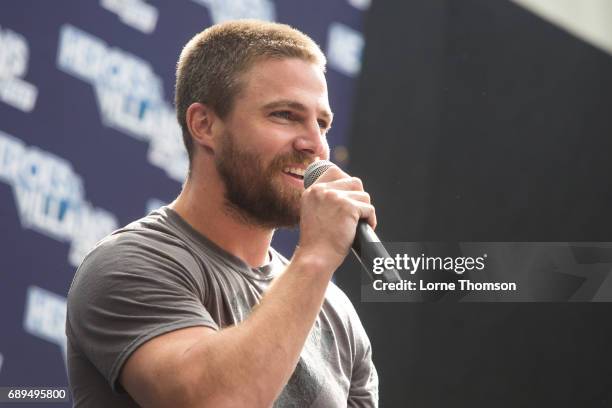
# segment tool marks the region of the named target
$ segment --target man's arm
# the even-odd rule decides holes
[[[201,327],[178,330],[158,337],[149,341],[135,351],[125,364],[120,377],[121,384],[140,405],[155,407],[174,406],[197,407],[222,407],[229,406],[267,407],[272,405],[294,370],[305,341],[320,310],[329,281],[333,273],[345,257],[354,238],[356,224],[360,218],[366,218],[375,227],[375,213],[359,180],[349,177],[339,169],[331,168],[317,182],[303,193],[301,207],[300,244],[287,268],[273,283],[251,315],[243,323],[218,331]]]

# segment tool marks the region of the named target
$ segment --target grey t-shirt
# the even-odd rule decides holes
[[[195,230],[175,212],[166,206],[113,233],[98,244],[87,256],[77,271],[69,291],[66,330],[68,341],[68,363],[70,384],[76,407],[133,407],[138,405],[122,388],[118,380],[122,367],[131,354],[142,344],[155,337],[174,330],[195,326],[203,326],[219,329],[236,324],[247,318],[252,308],[259,302],[270,283],[284,268],[288,261],[275,251],[270,249],[270,263],[259,268],[251,268],[246,263],[217,246]],[[295,371],[275,403],[274,407],[376,407],[378,399],[378,377],[371,359],[370,342],[350,301],[334,284],[330,283],[320,312],[305,344]]]

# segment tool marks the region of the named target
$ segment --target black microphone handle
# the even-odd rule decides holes
[[[386,282],[400,282],[401,278],[396,269],[386,269],[380,274],[374,274],[373,270],[374,258],[389,258],[391,257],[373,230],[367,222],[363,219],[358,222],[355,238],[352,247],[352,251],[372,280],[377,279],[382,279]]]

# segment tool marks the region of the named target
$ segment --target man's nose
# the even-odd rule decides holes
[[[325,159],[329,158],[329,148],[326,136],[324,131],[320,126],[317,120],[309,121],[308,125],[302,129],[300,135],[296,138],[294,146],[297,150]]]

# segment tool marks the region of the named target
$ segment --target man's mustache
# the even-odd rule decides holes
[[[308,153],[297,151],[292,152],[278,157],[274,159],[270,166],[271,169],[280,169],[282,170],[285,166],[298,164],[307,167],[313,162],[318,160],[318,157]]]

